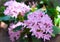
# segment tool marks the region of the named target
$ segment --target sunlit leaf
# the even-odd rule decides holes
[[[56,27],[59,23],[60,18],[55,18],[54,21]]]

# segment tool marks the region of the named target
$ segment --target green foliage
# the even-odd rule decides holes
[[[41,39],[38,39],[34,37],[32,37],[32,41],[35,42],[42,42]]]
[[[32,12],[33,12],[37,10],[37,7],[35,7],[33,8],[32,6],[31,11]]]
[[[60,33],[60,28],[56,27],[58,26],[53,26],[53,34],[55,34],[55,35]]]
[[[57,12],[55,8],[49,8],[48,6],[47,10],[47,14],[51,17],[56,17],[57,16]]]
[[[28,34],[32,34],[28,31],[31,29],[25,28],[24,28],[23,32],[22,32],[20,37],[18,41],[21,42],[28,42],[28,38],[23,37]]]
[[[28,31],[31,29],[25,28],[24,27],[23,33],[22,31],[21,37],[24,37],[25,33],[26,35],[31,33]]]
[[[24,26],[19,26],[14,29],[12,30],[16,32],[17,31],[22,30],[20,29]]]
[[[0,17],[0,21],[8,21],[12,19],[10,16],[2,16],[4,17]]]
[[[27,38],[20,37],[16,42],[28,42]]]
[[[41,39],[37,39],[37,38],[31,36],[32,38],[31,37],[32,41],[33,42],[42,42]],[[19,41],[22,42],[29,42],[28,39],[29,38],[22,38],[20,37]]]
[[[54,20],[55,26],[59,26],[60,18],[55,18]]]
[[[3,7],[2,5],[0,8],[0,17],[4,16],[4,13],[3,13],[5,9],[4,5]]]
[[[54,2],[51,1],[53,0],[40,0],[44,2],[41,4],[40,2],[37,6],[38,10],[39,9],[43,7],[43,5],[45,5],[47,12],[47,13],[50,17],[54,17],[53,18],[57,16],[57,12],[56,8],[57,4],[55,7]],[[56,3],[55,2],[55,4],[56,4]]]
[[[30,12],[27,12],[24,16],[24,20],[27,20],[28,19],[27,16]]]
[[[25,12],[24,18],[22,15],[18,15],[17,21],[18,20],[22,22],[25,20],[27,20],[27,15],[31,12],[27,12],[26,14]]]
[[[24,17],[20,15],[19,15],[17,19],[22,22],[24,21]]]

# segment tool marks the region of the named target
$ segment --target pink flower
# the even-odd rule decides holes
[[[52,21],[48,15],[43,12],[39,10],[36,11],[32,13],[28,14],[28,20],[25,20],[24,22],[27,26],[27,28],[30,28],[30,32],[32,32],[32,37],[34,34],[35,37],[44,39],[44,42],[46,40],[50,40],[51,35],[53,31],[52,29],[53,23],[52,25]]]
[[[7,6],[6,10],[4,12],[5,15],[9,15],[13,17],[16,17],[16,19],[20,12],[23,17],[27,11],[28,13],[30,11],[30,7],[24,4],[25,3],[21,3],[14,1],[9,1],[5,3],[4,6]]]
[[[49,39],[50,41],[51,35],[47,34],[44,34],[44,38],[43,36],[45,42],[46,38],[48,41]]]
[[[23,25],[21,26],[25,25],[25,24],[21,22],[17,22],[17,24],[11,23],[10,25],[10,29],[15,29],[17,27]]]
[[[9,30],[10,40],[13,42],[15,42],[15,38],[14,40],[15,37],[17,41],[18,40],[21,34],[21,32],[22,32],[24,27],[21,27],[23,28],[19,31],[15,32],[12,30],[17,27],[23,25],[21,26],[25,25],[21,22],[19,22],[16,24],[11,23],[8,29]]]
[[[19,31],[15,32],[9,29],[9,33],[10,39],[12,42],[15,42],[15,38],[14,40],[15,37],[17,41],[18,40],[20,36],[21,31]]]

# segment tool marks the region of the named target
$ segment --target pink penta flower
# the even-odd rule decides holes
[[[9,37],[12,42],[15,42],[15,40],[18,40],[21,34],[20,35],[21,31],[13,32],[15,31],[12,31],[9,27]]]
[[[18,40],[21,34],[21,32],[22,32],[24,27],[22,27],[22,29],[15,32],[12,30],[19,26],[23,26],[24,24],[21,22],[16,23],[18,24],[11,23],[8,29],[9,34],[10,38],[11,41],[14,42],[15,42],[15,40]],[[15,38],[16,39],[14,39],[14,38]]]
[[[48,15],[43,12],[39,10],[36,11],[27,15],[28,19],[29,20],[25,20],[24,23],[28,26],[26,27],[30,29],[30,32],[32,32],[32,37],[34,34],[35,37],[44,39],[44,42],[46,40],[50,40],[53,30],[52,28],[53,24],[51,19]]]
[[[4,6],[7,6],[6,10],[4,12],[5,15],[9,15],[13,17],[16,17],[16,19],[18,15],[20,12],[23,17],[27,11],[28,13],[30,11],[30,7],[24,4],[25,3],[21,3],[14,1],[9,1],[5,3]]]

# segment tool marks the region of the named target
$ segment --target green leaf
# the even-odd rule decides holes
[[[19,26],[14,29],[13,30],[13,31],[17,32],[15,31],[22,30],[20,29],[24,26]]]
[[[49,8],[48,6],[47,10],[47,14],[50,16],[55,17],[57,16],[57,12],[55,8]]]
[[[27,12],[24,16],[24,20],[27,20],[28,19],[27,16],[30,12]]]
[[[60,18],[55,18],[54,21],[55,25],[57,26],[59,24]]]
[[[37,7],[33,8],[32,6],[31,11],[32,12],[33,12],[37,10]]]
[[[53,34],[59,34],[60,32],[60,28],[56,27],[58,26],[53,26]]]
[[[0,21],[7,21],[11,19],[11,17],[9,16],[2,16],[4,17],[0,17]]]
[[[52,37],[55,37],[55,34],[52,34]]]
[[[60,26],[60,20],[59,22],[59,28]]]

